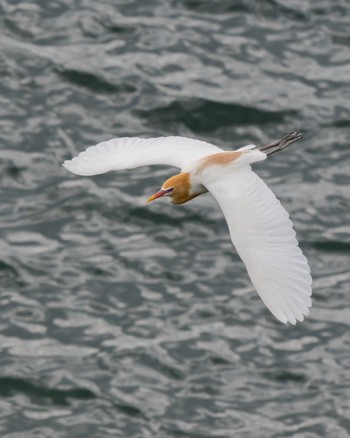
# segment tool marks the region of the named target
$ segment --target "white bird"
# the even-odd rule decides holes
[[[283,323],[301,321],[311,308],[312,281],[307,260],[298,245],[289,215],[272,192],[252,169],[250,164],[267,159],[268,155],[281,150],[301,137],[301,132],[294,132],[268,145],[258,148],[254,145],[249,145],[234,151],[225,151],[209,143],[184,137],[136,138],[117,138],[89,147],[74,158],[63,163],[64,168],[77,175],[86,176],[100,174],[114,170],[130,169],[142,166],[161,164],[179,167],[182,171],[165,181],[160,190],[148,199],[147,203],[159,197],[169,197],[172,204],[181,204],[209,191],[217,201],[226,219],[232,241],[247,270],[253,284],[264,303],[275,317]]]

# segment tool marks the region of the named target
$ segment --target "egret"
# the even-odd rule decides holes
[[[259,148],[254,145],[249,145],[233,151],[226,151],[206,142],[184,137],[134,138],[125,137],[112,139],[87,148],[72,159],[64,161],[63,166],[69,171],[77,175],[86,176],[101,174],[114,170],[130,169],[151,165],[166,165],[178,167],[181,171],[164,182],[159,191],[150,197],[147,202],[166,196],[174,204],[182,204],[209,191],[219,204],[227,222],[232,242],[245,265],[249,276],[256,290],[271,313],[281,322],[295,324],[307,315],[311,306],[312,284],[309,265],[298,244],[292,222],[287,212],[272,192],[250,166],[254,163],[264,160],[270,155],[281,150],[301,137],[301,132],[293,132],[276,141]]]

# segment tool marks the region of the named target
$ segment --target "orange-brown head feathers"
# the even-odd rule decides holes
[[[159,197],[166,196],[170,197],[171,202],[175,204],[181,204],[186,202],[192,199],[200,194],[206,192],[205,188],[201,193],[193,193],[191,184],[190,175],[188,172],[184,172],[173,176],[164,182],[162,186],[161,190],[154,195],[149,198],[147,202],[149,202]]]

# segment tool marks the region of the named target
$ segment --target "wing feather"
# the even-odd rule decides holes
[[[135,138],[124,137],[122,138],[117,138],[102,142],[94,146],[89,147],[71,160],[67,160],[62,164],[66,169],[75,174],[85,176],[100,174],[115,170],[130,169],[142,166],[161,164],[182,168],[184,164],[190,161],[198,159],[211,154],[222,152],[222,149],[203,141],[182,137],[164,137],[144,139],[145,138]]]
[[[202,182],[217,200],[227,221],[232,241],[238,253],[245,264],[249,275],[256,289],[263,301],[275,317],[284,323],[289,322],[293,324],[304,319],[304,315],[308,315],[311,304],[311,280],[309,265],[298,244],[293,226],[288,214],[273,193],[244,160],[240,167],[238,159],[236,164],[228,172],[220,173],[219,178],[213,178],[215,168],[202,176]]]

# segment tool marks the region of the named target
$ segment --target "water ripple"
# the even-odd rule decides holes
[[[1,321],[0,430],[3,438],[86,436],[99,437],[308,437],[325,436],[348,437],[350,429],[349,366],[349,181],[349,39],[350,5],[340,1],[293,0],[287,4],[277,0],[212,2],[192,0],[94,2],[61,0],[20,2],[4,0],[0,4],[0,137],[1,141],[0,180],[0,246]],[[270,316],[253,289],[242,264],[232,248],[222,214],[208,194],[180,208],[164,203],[146,206],[145,201],[174,170],[160,167],[80,179],[67,174],[59,164],[88,145],[116,136],[184,135],[200,138],[227,149],[250,143],[262,144],[294,129],[305,129],[303,140],[295,147],[257,167],[257,172],[268,182],[291,214],[302,247],[309,259],[314,280],[313,309],[304,323],[295,327],[283,326]]]

